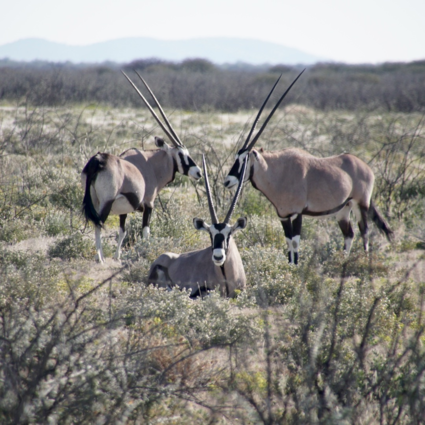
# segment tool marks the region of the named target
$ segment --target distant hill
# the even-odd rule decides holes
[[[17,41],[0,46],[0,58],[6,58],[17,61],[27,61],[42,60],[56,62],[95,63],[109,61],[121,63],[128,62],[142,58],[156,58],[173,61],[179,61],[189,58],[204,58],[218,64],[243,62],[256,65],[261,64],[286,64],[290,65],[303,64],[312,64],[322,61],[329,61],[329,59],[315,56],[296,49],[273,43],[250,39],[224,38],[203,38],[184,40],[161,40],[149,38],[124,38],[83,46],[68,45],[34,38]]]

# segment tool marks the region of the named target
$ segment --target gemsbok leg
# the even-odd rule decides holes
[[[358,218],[357,216],[358,226],[363,240],[363,244],[365,252],[368,252],[369,247],[368,236],[368,209],[365,207],[359,207],[358,210]]]
[[[350,213],[352,209],[352,201],[349,201],[341,210],[337,212],[336,217],[337,221],[342,232],[344,237],[344,250],[347,255],[350,253],[351,248],[354,236],[354,234],[350,220]]]
[[[143,238],[145,239],[149,238],[150,234],[150,226],[149,228],[151,216],[153,208],[150,207],[146,205],[145,204],[144,209],[142,222],[142,226]]]
[[[302,225],[302,214],[297,214],[297,215],[285,219],[281,219],[281,221],[285,235],[286,240],[288,249],[288,259],[289,263],[298,264],[298,254],[300,242],[300,237]]]
[[[125,227],[126,217],[127,219],[127,214],[121,214],[120,216],[119,214],[120,220],[119,231],[119,235],[118,239],[117,248],[116,252],[114,256],[114,259],[118,260],[120,257],[121,253],[121,249],[122,243],[126,235]]]
[[[105,261],[101,242],[101,224],[95,224],[95,235],[96,249],[99,261],[102,263]],[[101,202],[99,206],[100,212],[99,217],[101,223],[104,223],[107,219],[110,213],[113,203],[113,199],[105,202]]]

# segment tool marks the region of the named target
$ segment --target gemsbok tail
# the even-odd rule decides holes
[[[369,211],[368,212],[370,217],[376,225],[381,233],[385,234],[389,242],[390,241],[391,242],[393,238],[394,233],[389,226],[389,225],[382,215],[377,209],[372,200],[370,203]]]
[[[100,152],[99,152],[90,159],[84,168],[82,172],[86,175],[86,179],[85,192],[82,205],[82,213],[84,214],[86,221],[90,221],[94,223],[94,225],[99,227],[103,227],[103,223],[98,213],[95,208],[91,197],[90,188],[96,179],[99,172],[104,169],[106,164],[105,160]]]

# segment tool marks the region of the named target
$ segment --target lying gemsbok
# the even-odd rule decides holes
[[[189,290],[192,298],[219,287],[221,295],[233,297],[236,295],[235,290],[244,288],[246,284],[246,278],[241,258],[237,247],[232,237],[234,233],[246,227],[247,221],[246,217],[240,218],[232,227],[229,223],[240,193],[246,168],[246,163],[242,167],[241,173],[242,177],[231,205],[224,221],[219,224],[213,204],[205,162],[203,157],[203,164],[206,190],[212,223],[211,225],[198,218],[192,219],[195,229],[209,232],[211,240],[211,246],[205,249],[181,254],[165,253],[158,257],[151,266],[147,282],[169,288],[174,286]]]
[[[161,121],[148,102],[130,79],[124,74],[138,93],[174,146],[170,147],[163,139],[155,136],[155,143],[160,149],[153,151],[140,151],[134,148],[126,151],[118,157],[110,154],[100,152],[91,158],[83,169],[81,176],[85,194],[83,202],[83,212],[87,220],[93,222],[95,226],[96,245],[99,261],[104,263],[104,258],[101,245],[101,229],[110,214],[120,216],[120,224],[118,244],[114,258],[119,260],[122,242],[125,236],[125,222],[128,213],[135,211],[143,211],[143,220],[142,224],[144,237],[149,235],[149,223],[155,199],[160,190],[174,180],[177,171],[192,178],[197,179],[201,178],[201,170],[195,163],[172,127],[158,101],[142,77],[138,74],[153,98],[165,122],[165,126]]]
[[[283,226],[288,248],[288,261],[297,264],[303,215],[314,217],[336,216],[339,225],[345,239],[344,250],[349,254],[354,235],[350,220],[350,211],[354,211],[363,240],[364,250],[368,251],[368,215],[390,241],[393,233],[371,200],[374,183],[374,174],[367,164],[353,155],[345,154],[324,158],[318,158],[300,149],[290,148],[275,152],[266,152],[253,149],[264,129],[283,99],[304,71],[302,71],[283,94],[255,136],[250,140],[263,109],[279,81],[279,77],[260,109],[245,142],[236,155],[236,159],[223,184],[228,188],[234,187],[242,178],[241,173],[242,165],[248,157],[248,171],[245,176],[257,190],[261,191],[274,206]]]

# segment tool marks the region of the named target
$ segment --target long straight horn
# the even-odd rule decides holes
[[[244,160],[243,168],[242,173],[240,177],[239,184],[235,195],[229,210],[223,223],[226,224],[230,221],[232,215],[237,202],[243,185],[248,161],[248,155],[247,155]]]
[[[277,80],[266,98],[261,107],[255,119],[247,138],[242,147],[241,150],[244,150],[248,144],[255,128],[261,115],[263,110],[269,99],[275,88],[280,80],[282,76],[282,73]]]
[[[176,147],[180,147],[180,146],[179,142],[175,139],[173,135],[164,125],[147,100],[137,87],[132,81],[126,74],[124,71],[121,71],[142,99],[146,105],[157,122],[166,134],[170,140]]]
[[[256,135],[252,141],[246,149],[246,150],[250,151],[253,147],[257,141],[275,112],[279,106],[282,101],[295,83],[298,80],[305,70],[304,68],[294,80],[281,97],[269,115]]]
[[[135,70],[134,72],[136,73],[147,89],[151,95],[162,116],[170,131],[173,135],[175,139],[180,145],[181,147],[185,147],[184,146],[168,119],[164,111],[156,97],[144,79],[139,73],[139,72]]]
[[[217,216],[214,207],[212,200],[211,192],[208,177],[204,153],[203,155],[203,167],[205,179],[205,184],[209,207],[212,224],[217,224],[218,222]]]

